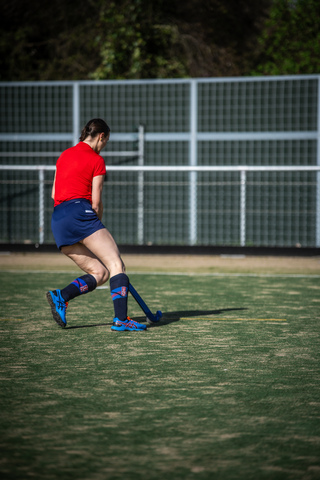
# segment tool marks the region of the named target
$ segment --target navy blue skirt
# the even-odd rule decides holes
[[[55,241],[59,249],[63,246],[72,245],[89,236],[98,230],[105,228],[105,227],[92,209],[92,207],[89,201],[85,199],[75,199],[61,203],[55,207],[52,215],[51,226]]]

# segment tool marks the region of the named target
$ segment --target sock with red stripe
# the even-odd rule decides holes
[[[78,296],[92,291],[96,288],[97,284],[95,277],[89,274],[85,275],[77,278],[65,288],[61,290],[61,295],[66,302],[68,302],[72,299]]]
[[[123,273],[114,276],[110,278],[110,288],[112,299],[114,304],[114,308],[115,316],[120,320],[124,321],[127,317],[127,304],[129,284],[129,279],[127,275]]]

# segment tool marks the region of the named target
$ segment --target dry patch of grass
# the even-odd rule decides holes
[[[161,272],[204,273],[249,273],[272,274],[320,274],[320,257],[296,257],[246,256],[242,257],[236,256],[200,255],[138,255],[124,254],[123,259],[127,268],[128,273],[136,271],[147,272]],[[4,255],[0,255],[0,270],[30,270],[71,271],[80,271],[75,264],[61,253],[13,253]]]

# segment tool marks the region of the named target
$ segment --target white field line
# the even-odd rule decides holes
[[[316,274],[275,274],[253,273],[209,273],[187,272],[170,272],[144,271],[128,271],[128,275],[147,275],[166,276],[170,276],[211,277],[255,277],[278,278],[320,278],[320,275]],[[0,273],[14,273],[21,274],[25,273],[38,274],[44,273],[49,274],[68,274],[79,275],[80,270],[30,270],[6,269],[4,270],[0,269]]]
[[[134,275],[156,275],[179,276],[199,276],[208,277],[212,276],[213,277],[260,277],[283,278],[320,278],[320,275],[314,274],[274,274],[252,273],[209,273],[187,272],[149,272],[131,271],[127,274]]]

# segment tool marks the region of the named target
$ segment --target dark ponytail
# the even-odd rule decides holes
[[[79,139],[80,141],[84,141],[87,137],[91,136],[93,138],[100,134],[100,133],[104,133],[106,137],[108,136],[110,132],[110,128],[109,127],[104,120],[103,120],[99,118],[95,118],[90,120],[81,131],[81,135]]]

